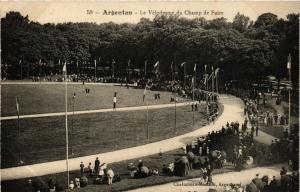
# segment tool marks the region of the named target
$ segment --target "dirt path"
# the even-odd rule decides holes
[[[217,186],[202,186],[196,185],[201,182],[201,178],[199,178],[191,179],[173,183],[169,183],[161,185],[142,188],[139,188],[134,190],[130,190],[130,192],[149,192],[156,191],[154,192],[176,191],[180,191],[184,192],[193,191],[201,191],[205,192],[209,190],[210,188],[213,189],[224,189],[224,187],[221,187],[220,184],[224,184],[223,185],[232,183],[246,185],[251,182],[252,179],[256,177],[257,172],[261,177],[267,175],[275,176],[279,179],[281,166],[283,166],[283,164],[278,164],[273,166],[267,167],[261,167],[249,169],[238,172],[231,172],[220,174],[213,175],[212,179],[213,181]]]

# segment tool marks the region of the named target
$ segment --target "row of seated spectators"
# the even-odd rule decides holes
[[[286,168],[282,167],[279,178],[273,175],[265,175],[261,177],[260,176],[259,174],[256,174],[256,177],[252,179],[252,180],[247,186],[246,184],[245,191],[248,192],[295,192],[299,191],[299,171],[288,172]]]

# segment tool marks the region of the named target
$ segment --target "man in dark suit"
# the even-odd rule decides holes
[[[98,156],[95,161],[95,173],[99,173],[100,162]]]

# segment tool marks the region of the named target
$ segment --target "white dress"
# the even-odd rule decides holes
[[[101,166],[100,165],[99,174],[101,176],[105,175],[104,174],[104,169],[108,168],[107,167],[107,164],[105,164]]]
[[[113,178],[114,177],[114,173],[113,170],[109,169],[107,172],[107,176],[110,178]]]

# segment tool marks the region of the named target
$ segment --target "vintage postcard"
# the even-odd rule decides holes
[[[0,1],[1,29],[1,86],[1,192],[54,192],[58,191],[101,192],[115,191],[150,192],[295,192],[299,191],[299,20],[300,1],[101,1],[24,1]]]

